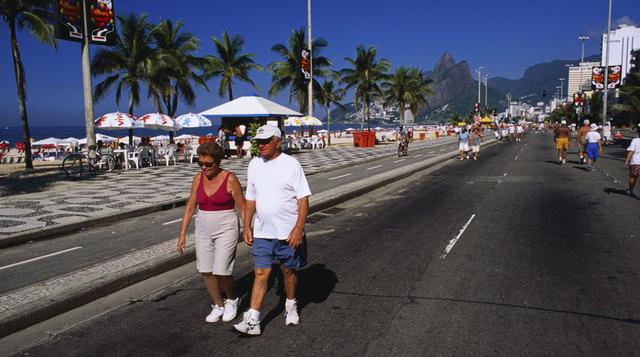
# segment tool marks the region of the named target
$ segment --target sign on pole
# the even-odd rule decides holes
[[[89,38],[89,43],[96,45],[105,45],[110,46],[115,45],[116,41],[114,6],[113,0],[59,0],[55,2],[56,4],[56,15],[54,19],[55,34],[58,39],[78,42],[82,42],[85,35],[84,23],[85,17],[87,20],[87,27],[86,32]]]
[[[609,66],[608,75],[608,81],[607,85],[608,89],[615,89],[620,87],[622,83],[621,82],[622,76],[621,69],[621,65],[615,65],[613,66]],[[605,66],[597,66],[592,68],[592,89],[599,90],[604,90],[604,84]]]

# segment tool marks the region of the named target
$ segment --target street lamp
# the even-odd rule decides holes
[[[485,67],[483,66],[479,66],[476,71],[478,76],[478,102],[477,100],[478,106],[479,106],[481,102],[481,70]]]
[[[489,75],[487,74],[486,73],[484,77],[485,93],[485,101],[484,103],[485,107],[485,111],[488,106],[488,81]]]
[[[582,74],[584,59],[584,55],[585,41],[590,39],[590,37],[588,36],[579,36],[578,39],[580,40],[582,44],[581,53],[580,72],[579,71],[580,80],[579,93],[582,93],[584,85],[584,82]]]
[[[605,121],[607,120],[607,115],[608,93],[608,69],[609,63],[610,41],[611,16],[612,10],[612,0],[609,0],[608,17],[607,34],[606,43],[605,66],[604,82],[603,109],[603,115],[602,120]]]

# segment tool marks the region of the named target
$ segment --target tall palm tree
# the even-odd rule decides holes
[[[428,107],[428,103],[427,96],[435,94],[434,93],[430,86],[433,81],[427,78],[422,70],[415,67],[409,68],[409,75],[410,79],[408,91],[408,103],[415,119],[416,115],[417,117],[418,108],[422,106]]]
[[[33,169],[32,155],[30,143],[31,139],[26,104],[26,80],[24,67],[19,49],[17,37],[17,29],[27,29],[34,38],[55,48],[56,46],[53,28],[48,21],[51,15],[50,1],[44,0],[0,0],[0,15],[9,28],[11,49],[16,83],[19,108],[23,132],[23,137],[25,149],[25,169]]]
[[[328,144],[330,147],[331,143],[331,133],[330,129],[331,119],[331,115],[330,108],[332,104],[340,108],[344,109],[345,107],[339,102],[343,100],[346,93],[346,90],[342,88],[338,88],[334,82],[334,81],[329,80],[322,83],[321,90],[320,92],[313,92],[318,94],[317,95],[316,101],[324,107],[326,112],[327,118]]]
[[[298,103],[300,112],[305,112],[308,107],[308,80],[303,76],[301,60],[302,51],[308,49],[304,27],[297,30],[292,30],[288,42],[288,47],[283,44],[276,44],[270,49],[282,57],[282,61],[277,61],[273,62],[268,65],[268,70],[272,73],[271,86],[269,90],[269,96],[274,96],[283,91],[288,87],[289,89],[289,103],[294,99]],[[313,92],[319,92],[322,90],[321,85],[318,79],[326,77],[328,73],[328,69],[332,64],[328,58],[320,55],[320,52],[328,45],[327,41],[321,38],[312,40],[311,60],[312,58],[313,84]]]
[[[228,94],[229,101],[233,100],[233,79],[235,78],[249,84],[255,89],[259,91],[258,87],[249,77],[249,70],[261,70],[262,68],[254,62],[254,53],[242,53],[245,41],[241,35],[236,35],[231,38],[225,30],[221,40],[214,37],[211,38],[216,49],[217,56],[205,56],[206,61],[205,70],[205,78],[217,77],[221,78],[220,84],[218,90],[219,97],[224,97],[225,93]]]
[[[355,59],[345,56],[345,60],[352,68],[345,68],[340,71],[343,81],[347,84],[346,89],[355,87],[355,98],[354,105],[362,105],[362,115],[361,130],[363,130],[365,118],[368,124],[368,129],[370,132],[371,126],[370,119],[368,113],[369,106],[373,97],[382,97],[382,91],[380,87],[380,82],[388,77],[387,74],[390,68],[390,62],[386,59],[376,59],[377,53],[377,48],[370,46],[366,49],[363,45],[359,45],[356,50],[356,54]]]
[[[404,112],[405,110],[405,106],[410,99],[409,94],[409,90],[411,78],[409,74],[409,68],[401,66],[397,68],[393,74],[387,80],[382,83],[382,88],[384,89],[385,103],[383,103],[387,106],[395,104],[398,106],[401,124],[405,122]]]
[[[102,48],[96,52],[92,60],[92,66],[93,76],[107,76],[94,87],[94,100],[98,101],[102,99],[112,87],[116,85],[115,101],[119,105],[123,90],[128,92],[128,113],[134,115],[134,108],[140,104],[142,86],[149,83],[154,74],[159,72],[158,67],[167,67],[157,59],[156,50],[152,47],[153,41],[151,34],[152,26],[147,20],[147,15],[143,13],[139,15],[131,14],[125,17],[118,16],[119,25],[116,45],[112,47]],[[133,130],[129,130],[129,140],[132,145]],[[149,90],[150,96],[153,91]]]
[[[190,105],[195,105],[196,95],[192,83],[208,90],[202,75],[197,72],[204,67],[204,59],[193,55],[199,49],[199,40],[189,32],[182,30],[183,24],[180,20],[174,25],[171,20],[163,20],[154,27],[151,33],[156,46],[156,58],[160,58],[172,66],[157,66],[158,71],[152,74],[151,83],[151,95],[159,111],[163,113],[162,106],[163,103],[169,116],[174,117],[177,111],[179,99]]]

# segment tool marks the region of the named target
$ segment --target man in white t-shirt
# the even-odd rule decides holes
[[[281,132],[276,126],[266,125],[259,128],[254,137],[259,149],[260,157],[252,159],[248,167],[243,237],[246,244],[251,246],[255,262],[255,278],[252,290],[250,309],[244,313],[243,320],[234,326],[237,331],[251,335],[261,334],[260,323],[260,314],[272,266],[276,261],[280,262],[283,274],[286,294],[285,311],[285,325],[297,325],[299,321],[296,299],[297,270],[306,265],[306,246],[304,234],[304,228],[309,208],[308,198],[311,194],[303,169],[296,159],[282,152],[280,148]],[[256,215],[252,233],[250,224],[255,213]]]
[[[610,141],[611,139],[611,122],[607,121],[606,120],[603,124],[602,129],[602,135],[605,147],[606,146],[608,146],[609,139]]]
[[[633,139],[630,145],[627,149],[627,154],[624,166],[629,168],[629,174],[628,189],[624,192],[630,196],[634,196],[633,190],[635,185],[637,181],[640,176],[640,123],[637,127],[637,132],[639,137]]]
[[[596,124],[590,124],[590,131],[586,134],[585,138],[586,144],[585,150],[588,158],[588,162],[587,170],[590,171],[594,169],[595,162],[597,161],[599,154],[602,150],[601,143],[601,136],[597,130],[598,128]]]

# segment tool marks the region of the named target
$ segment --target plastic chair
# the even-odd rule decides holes
[[[166,163],[166,166],[169,166],[169,161],[173,159],[174,165],[177,165],[177,156],[178,158],[177,151],[177,147],[174,145],[170,145],[167,149],[165,153],[164,152],[163,157]]]

